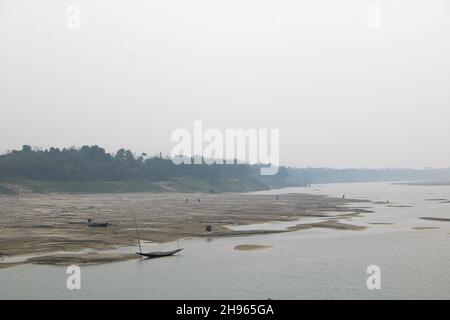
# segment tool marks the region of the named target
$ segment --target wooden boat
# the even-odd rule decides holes
[[[141,257],[145,257],[147,259],[157,258],[171,256],[183,250],[183,248],[178,247],[178,249],[167,251],[162,251],[146,252],[148,253],[143,252],[141,247],[139,234],[137,226],[137,222],[134,213],[133,216],[135,224],[139,250],[140,251],[135,253],[141,256]]]
[[[99,223],[95,222],[91,219],[88,219],[88,226],[91,227],[106,227],[110,224],[108,223]]]
[[[106,227],[110,224],[108,223],[100,223],[92,222],[94,223],[89,223],[89,227]]]
[[[156,258],[170,256],[175,254],[183,250],[183,248],[178,248],[180,249],[177,249],[169,251],[158,251],[145,253],[141,252],[136,252],[136,254],[145,257],[149,259],[152,258]]]

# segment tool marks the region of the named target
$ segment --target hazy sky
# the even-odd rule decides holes
[[[169,139],[173,130],[181,127],[192,129],[194,120],[202,120],[205,128],[280,128],[280,160],[282,164],[301,166],[362,167],[450,167],[450,2],[446,0],[398,0],[394,1],[334,0],[305,1],[293,0],[144,0],[140,1],[96,0],[74,1],[48,0],[0,0],[0,153],[27,144],[44,148],[98,144],[112,152],[124,146],[137,152],[168,153],[174,144]],[[76,5],[80,9],[81,29],[67,29],[68,5]],[[380,25],[371,6],[380,9]]]

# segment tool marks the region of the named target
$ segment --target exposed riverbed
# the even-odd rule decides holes
[[[156,299],[173,298],[177,299],[216,298],[292,299],[309,298],[331,299],[338,298],[351,299],[366,298],[383,299],[450,298],[450,222],[446,221],[450,216],[450,205],[444,201],[430,201],[426,199],[450,199],[450,186],[436,186],[394,185],[385,183],[324,184],[310,188],[292,188],[249,194],[213,196],[200,203],[206,206],[209,200],[215,199],[225,209],[220,215],[214,210],[207,223],[214,225],[212,234],[206,234],[202,227],[197,235],[174,227],[171,241],[162,244],[147,242],[143,244],[145,250],[158,250],[173,249],[178,245],[175,236],[177,232],[183,235],[181,244],[186,249],[174,257],[143,261],[134,259],[126,261],[96,265],[82,265],[82,290],[66,290],[67,277],[64,259],[60,260],[61,251],[36,263],[51,263],[59,265],[40,265],[28,263],[0,270],[0,298],[145,298]],[[382,290],[367,290],[367,267],[371,265],[378,265],[382,272]],[[123,254],[132,257],[136,247],[133,242],[132,221],[124,223],[124,229],[130,229],[130,245],[111,249],[103,253],[108,255]],[[197,208],[190,211],[195,224],[204,221],[208,210]],[[237,208],[246,208],[248,214],[236,225]],[[154,217],[148,217],[148,228],[157,229]],[[258,207],[265,207],[262,220],[256,212]],[[159,226],[171,224],[160,216]],[[82,254],[96,254],[95,245],[90,251]],[[157,241],[162,233],[160,228],[157,237],[149,240]],[[274,193],[279,195],[278,203],[274,201]],[[146,219],[142,211],[139,215],[141,221]],[[314,196],[296,194],[296,192],[307,193]],[[364,202],[355,202],[346,199],[357,199]],[[142,198],[137,203],[146,203]],[[124,213],[122,219],[129,220]],[[420,217],[434,218],[425,220]]]

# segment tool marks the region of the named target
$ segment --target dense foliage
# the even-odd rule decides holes
[[[79,149],[74,148],[64,149],[52,148],[42,151],[34,150],[29,146],[23,146],[22,150],[8,153],[0,156],[0,179],[19,179],[65,181],[107,181],[140,180],[162,181],[167,179],[185,177],[206,180],[229,178],[249,178],[258,179],[259,173],[259,166],[252,166],[245,164],[236,164],[230,165],[214,164],[210,165],[206,164],[194,165],[185,164],[177,165],[173,163],[171,159],[158,156],[147,158],[145,154],[136,157],[130,150],[120,149],[113,155],[109,154],[102,148],[98,146],[84,146]],[[286,176],[284,167],[277,176],[270,178],[274,181]]]
[[[229,178],[244,178],[273,187],[279,187],[318,183],[337,182],[382,181],[431,180],[450,180],[450,169],[426,169],[422,170],[406,169],[340,169],[318,168],[280,168],[278,174],[274,176],[259,176],[260,165],[235,164],[231,165],[213,164],[190,165],[186,164],[177,165],[173,163],[171,159],[160,156],[148,157],[144,154],[136,156],[130,150],[120,149],[113,155],[108,153],[102,148],[98,146],[85,146],[78,148],[35,150],[26,145],[20,150],[15,150],[0,156],[0,179],[18,179],[64,181],[113,181],[136,180],[162,181],[174,178],[191,178],[207,181]]]

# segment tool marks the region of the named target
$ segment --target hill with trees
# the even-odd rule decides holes
[[[15,150],[0,156],[0,181],[4,182],[2,188],[4,194],[8,183],[24,185],[34,191],[60,191],[76,192],[115,191],[157,191],[172,190],[212,192],[233,191],[248,191],[268,189],[273,185],[282,184],[282,180],[286,175],[286,168],[280,168],[279,174],[261,180],[259,174],[260,165],[235,164],[174,164],[171,159],[160,156],[148,157],[145,153],[137,156],[130,150],[120,149],[113,155],[108,153],[102,148],[98,146],[84,146],[80,148],[52,148],[44,150],[33,150],[30,146],[24,145],[21,150]]]
[[[34,150],[25,144],[21,150],[14,150],[0,156],[0,193],[13,194],[24,188],[36,192],[123,192],[156,191],[215,192],[231,191],[236,192],[260,190],[293,186],[301,186],[320,183],[348,182],[395,181],[450,181],[450,169],[342,169],[320,168],[292,168],[280,167],[278,173],[272,176],[260,176],[261,165],[235,164],[174,164],[171,158],[159,156],[149,157],[145,154],[135,155],[131,150],[121,149],[114,154],[107,153],[104,149],[96,145],[77,148]]]

